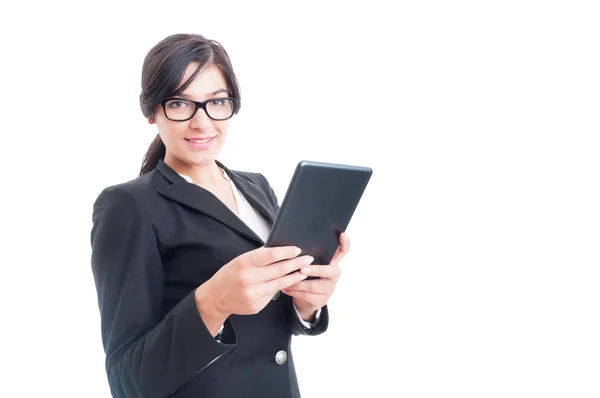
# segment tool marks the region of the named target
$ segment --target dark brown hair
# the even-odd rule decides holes
[[[224,76],[230,96],[237,99],[235,103],[234,113],[238,113],[241,105],[240,88],[227,53],[221,44],[197,34],[175,34],[165,38],[154,46],[145,57],[142,70],[140,104],[143,115],[147,118],[151,118],[156,107],[165,98],[179,95],[192,83],[199,73],[208,63],[220,68]],[[160,160],[164,159],[166,148],[158,134],[150,145],[143,159],[140,175],[147,173],[154,169]],[[200,65],[195,72],[183,83],[182,79],[186,69],[191,62],[196,62]]]

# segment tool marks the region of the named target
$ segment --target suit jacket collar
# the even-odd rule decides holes
[[[160,159],[156,168],[171,184],[159,190],[159,194],[166,198],[207,216],[219,222],[243,236],[263,246],[265,242],[234,213],[211,192],[195,184],[190,183]],[[248,201],[265,219],[271,226],[275,218],[275,213],[266,194],[257,184],[242,177],[240,173],[230,170],[217,160],[216,162],[218,166],[224,169],[238,189]]]

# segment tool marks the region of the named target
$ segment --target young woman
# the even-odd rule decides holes
[[[349,238],[343,233],[332,264],[311,267],[312,258],[300,255],[296,247],[264,248],[264,242],[278,210],[277,197],[262,174],[230,170],[216,159],[225,142],[230,119],[240,110],[241,101],[238,83],[227,53],[220,44],[199,35],[177,34],[166,38],[153,47],[145,58],[142,74],[141,110],[150,123],[156,125],[158,132],[144,159],[140,176],[132,181],[105,188],[94,203],[91,235],[93,272],[97,289],[108,380],[114,397],[212,397],[300,397],[291,350],[291,335],[319,335],[328,327],[327,303],[340,276],[339,262],[349,250]],[[314,280],[304,280],[309,275],[322,277]]]

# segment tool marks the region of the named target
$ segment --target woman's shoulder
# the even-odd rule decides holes
[[[155,170],[148,173],[126,181],[106,186],[101,189],[94,202],[94,209],[97,210],[100,208],[110,206],[126,207],[137,206],[145,198],[149,196],[155,188],[156,182],[154,176]]]

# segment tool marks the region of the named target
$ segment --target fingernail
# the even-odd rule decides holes
[[[311,256],[307,256],[305,259],[305,263],[307,264],[311,264],[314,260],[315,259]]]
[[[301,269],[301,272],[306,275],[310,274],[312,272],[312,268],[310,267],[306,267]]]
[[[301,253],[301,249],[297,247],[296,247],[294,251],[295,255],[297,256]]]

